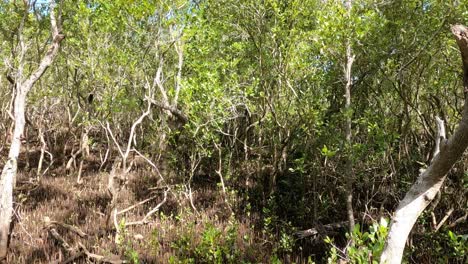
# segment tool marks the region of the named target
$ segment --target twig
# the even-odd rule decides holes
[[[117,212],[117,215],[123,214],[143,204],[158,197],[159,196],[155,196],[148,198],[133,205],[127,208],[122,210],[122,211]]]
[[[165,179],[164,178],[160,172],[157,166],[149,159],[137,150],[138,149],[133,148],[133,151],[136,153],[141,157],[149,164],[155,169],[158,175],[163,182],[166,183]]]
[[[24,225],[21,220],[22,220],[22,218],[18,212],[19,206],[21,205],[18,205],[15,210],[13,210],[14,215],[16,216],[17,222],[19,224],[22,229],[30,239],[31,243],[24,242],[27,244],[31,246],[32,246],[33,240],[33,239],[32,235],[28,232],[24,226]]]
[[[342,221],[342,222],[327,224],[328,225],[319,226],[315,228],[311,228],[306,230],[299,231],[295,233],[298,238],[302,239],[307,237],[319,235],[323,235],[335,229],[338,229],[346,226],[350,222],[346,221]]]
[[[455,227],[458,224],[462,222],[465,222],[468,216],[468,213],[465,213],[465,215],[455,220],[454,222],[450,223],[448,227],[451,228]]]
[[[87,234],[83,232],[83,231],[78,228],[74,226],[59,222],[55,221],[50,221],[49,223],[48,221],[48,226],[57,225],[55,226],[60,226],[66,229],[75,233],[81,237],[83,238],[87,236]]]
[[[166,104],[162,102],[159,102],[151,98],[148,98],[147,96],[146,100],[148,100],[151,104],[164,110],[166,110],[170,112],[170,113],[174,115],[181,120],[184,124],[188,122],[189,120],[187,116],[180,110],[176,107]]]
[[[432,222],[431,225],[432,223],[432,227],[435,231],[436,230],[437,224],[437,222],[436,217],[434,212],[432,210],[431,215]]]
[[[159,210],[159,209],[167,200],[167,194],[169,190],[169,188],[165,190],[164,194],[164,198],[159,204],[146,214],[142,220],[133,222],[126,223],[125,226],[141,225],[150,223],[149,222],[148,219],[155,213]]]
[[[69,245],[67,241],[60,236],[55,228],[48,228],[48,231],[49,233],[60,245],[61,246],[68,252],[72,252],[73,250],[73,248]]]
[[[63,262],[57,261],[53,262],[53,264],[57,263],[58,264],[60,263],[61,264],[74,263],[74,261],[84,256],[85,255],[84,252],[78,252],[78,253],[73,255],[64,261]]]
[[[80,242],[78,242],[78,245],[80,249],[87,257],[87,258],[96,260],[99,264],[100,263],[121,264],[126,263],[117,256],[113,255],[109,257],[104,257],[106,256],[99,255],[92,253]]]
[[[121,147],[118,142],[114,135],[113,134],[111,128],[110,130],[110,125],[108,121],[106,121],[106,126],[103,126],[101,123],[102,127],[104,127],[109,133],[109,134],[114,142],[114,143],[116,146],[121,156],[124,157],[124,153],[121,148]]]
[[[445,215],[444,217],[439,223],[436,227],[435,230],[435,232],[437,232],[447,220],[453,212],[454,210],[452,207]]]

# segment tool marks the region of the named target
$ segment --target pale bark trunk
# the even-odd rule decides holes
[[[23,65],[20,65],[17,78],[16,89],[16,94],[14,102],[14,130],[9,153],[9,158],[2,172],[0,182],[0,260],[5,259],[8,249],[8,241],[10,229],[10,225],[13,212],[13,189],[15,184],[17,169],[17,160],[20,152],[21,142],[21,138],[23,134],[25,126],[25,117],[26,101],[27,95],[33,86],[51,64],[55,58],[58,52],[60,43],[64,36],[60,34],[60,29],[57,25],[57,19],[55,16],[55,1],[50,1],[50,13],[52,37],[52,42],[47,52],[41,61],[38,67],[25,81],[22,75],[21,77]],[[22,47],[22,53],[25,53],[22,37],[20,37],[20,47]]]
[[[180,92],[182,77],[182,73],[183,61],[184,57],[183,50],[182,39],[179,39],[175,44],[175,49],[178,55],[178,67],[175,87],[175,94],[174,96],[172,105],[177,108],[179,94]]]
[[[13,180],[15,176],[17,168],[16,163],[16,159],[9,159],[4,167],[1,175],[0,186],[1,193],[0,194],[0,260],[6,257],[9,244],[9,239],[10,223],[13,211]]]
[[[40,180],[40,176],[42,171],[42,167],[44,159],[46,147],[47,146],[44,138],[43,129],[40,127],[38,132],[41,143],[41,152],[40,157],[38,163],[36,175],[36,179],[39,181]]]
[[[464,79],[465,104],[462,118],[457,129],[453,135],[449,140],[443,140],[440,144],[440,152],[433,160],[428,169],[423,172],[419,177],[417,181],[411,188],[399,205],[395,212],[390,229],[386,244],[380,259],[380,264],[401,264],[406,240],[414,224],[419,216],[434,198],[444,182],[446,175],[452,167],[460,158],[468,146],[468,52],[468,28],[460,25],[452,26],[452,31],[455,36],[456,40],[461,52],[463,64]]]

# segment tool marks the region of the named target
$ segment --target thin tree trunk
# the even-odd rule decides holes
[[[417,181],[408,192],[397,208],[394,215],[385,247],[381,256],[380,264],[397,264],[401,263],[406,240],[414,224],[419,216],[434,198],[443,184],[447,174],[453,166],[461,157],[468,146],[468,43],[468,28],[461,25],[456,25],[451,28],[461,52],[464,72],[464,80],[465,104],[462,118],[457,129],[449,140],[442,139],[440,143],[440,150],[439,154],[435,156],[430,165],[419,177]]]
[[[42,59],[38,67],[26,80],[21,76],[23,65],[20,65],[15,85],[16,89],[16,95],[14,101],[14,131],[9,153],[9,158],[2,172],[0,182],[0,260],[6,258],[9,243],[10,225],[13,212],[13,189],[15,184],[17,169],[17,160],[20,152],[21,142],[21,138],[23,134],[25,126],[25,119],[26,99],[28,93],[37,81],[44,73],[46,69],[50,66],[58,53],[60,43],[64,36],[60,34],[60,30],[57,24],[57,19],[55,16],[55,1],[50,0],[50,13],[52,36],[52,42],[47,52]],[[22,49],[22,53],[27,52],[21,35],[19,44]],[[30,7],[25,6],[26,10]]]
[[[0,259],[4,259],[6,257],[7,251],[9,244],[9,237],[10,223],[13,210],[13,180],[15,176],[17,168],[16,159],[9,159],[5,165],[1,174],[0,187],[1,192],[0,195],[0,234]]]
[[[348,153],[346,153],[345,162],[345,170],[348,175],[345,175],[346,201],[346,205],[348,217],[349,225],[349,231],[351,232],[355,224],[352,201],[353,197],[353,187],[354,179],[353,164],[350,151],[352,146],[352,115],[351,96],[352,78],[351,80],[352,66],[355,58],[352,51],[351,42],[348,38],[346,46],[346,64],[344,68],[344,72],[346,80],[345,91],[345,136]],[[347,0],[346,4],[348,12],[348,17],[351,17],[352,2],[351,0]]]
[[[40,180],[40,176],[42,171],[42,167],[46,149],[47,145],[44,138],[44,133],[42,127],[39,127],[38,132],[41,143],[41,152],[40,157],[38,163],[36,175],[36,179],[39,181]]]

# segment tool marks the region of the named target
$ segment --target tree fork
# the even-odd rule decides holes
[[[467,95],[468,89],[468,28],[461,25],[455,25],[451,28],[461,53],[464,75],[463,83],[465,95],[464,109],[462,114],[462,118],[458,127],[450,139],[440,141],[440,153],[435,156],[430,165],[425,171],[421,173],[416,183],[413,185],[399,205],[394,214],[389,233],[380,261],[381,264],[399,264],[402,260],[405,244],[408,236],[417,219],[434,198],[446,179],[447,174],[453,166],[462,156],[468,145],[468,99]]]

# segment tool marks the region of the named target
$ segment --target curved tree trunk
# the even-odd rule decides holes
[[[462,119],[457,129],[453,135],[449,140],[441,139],[439,155],[435,156],[430,165],[419,177],[416,183],[413,185],[399,205],[394,215],[385,247],[380,260],[380,264],[397,264],[401,263],[406,240],[414,224],[419,216],[434,198],[444,182],[446,175],[452,167],[461,157],[468,146],[468,28],[461,25],[456,25],[451,28],[461,52],[464,72],[464,82],[465,102]]]
[[[25,112],[27,95],[36,82],[44,73],[46,69],[50,66],[57,55],[59,50],[60,44],[64,37],[60,32],[60,28],[57,24],[57,19],[55,16],[55,0],[50,0],[50,14],[52,37],[52,42],[47,52],[42,59],[37,69],[25,80],[22,75],[22,70],[18,71],[15,84],[16,94],[14,102],[14,130],[9,152],[9,158],[2,172],[0,182],[0,260],[6,258],[8,249],[10,230],[11,219],[13,214],[13,189],[15,185],[17,170],[17,160],[20,152],[21,140],[25,126]],[[26,53],[24,41],[19,31],[19,44],[24,55]],[[23,68],[25,62],[20,62],[20,68]],[[24,9],[29,10],[27,3]]]

